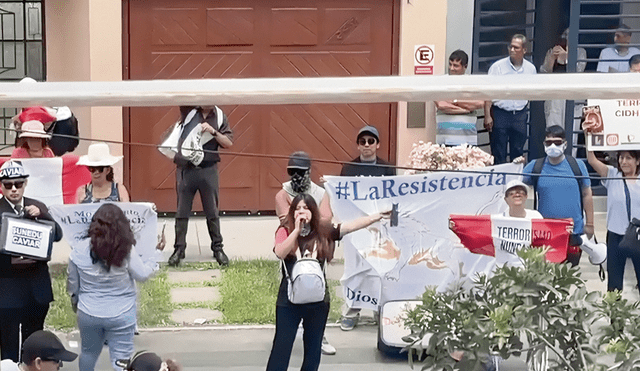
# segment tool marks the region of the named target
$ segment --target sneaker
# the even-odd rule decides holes
[[[336,348],[331,345],[328,341],[325,336],[323,336],[321,348],[321,351],[323,355],[335,355],[336,353]]]
[[[227,256],[222,249],[213,252],[213,258],[217,261],[219,265],[223,266],[227,266],[229,264],[229,260]]]
[[[354,329],[356,326],[359,320],[360,313],[359,313],[354,317],[348,317],[344,316],[341,318],[340,325],[341,330],[345,331],[349,331]]]

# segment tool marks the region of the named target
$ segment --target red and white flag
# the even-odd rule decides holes
[[[568,244],[569,236],[573,227],[573,221],[569,219],[531,219],[507,217],[500,215],[455,215],[451,214],[450,219],[453,232],[459,237],[462,244],[473,253],[488,255],[496,257],[496,263],[501,265],[507,263],[514,265],[521,264],[516,252],[521,247],[530,245],[534,247],[551,246],[545,257],[550,262],[559,263],[565,261],[567,257]]]

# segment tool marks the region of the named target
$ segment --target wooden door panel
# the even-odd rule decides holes
[[[310,46],[318,44],[318,8],[281,7],[271,9],[271,13],[270,46],[297,46],[301,45]]]
[[[392,53],[394,0],[183,0],[178,3],[171,0],[130,0],[129,5],[129,79],[185,79],[216,78],[389,75],[392,71]],[[228,151],[288,156],[292,151],[305,150],[314,158],[345,161],[356,156],[355,134],[363,125],[372,124],[378,128],[382,139],[380,155],[389,158],[390,128],[391,104],[319,104],[315,105],[252,106],[222,106],[234,132],[234,146]],[[286,179],[286,159],[223,155],[220,165],[221,205],[222,210],[273,210],[274,196]],[[130,146],[127,151],[132,199],[154,201],[160,211],[175,211],[175,166],[153,147]],[[133,142],[158,144],[163,134],[178,118],[177,107],[152,108],[129,108],[129,130],[124,136]],[[322,174],[338,174],[341,165],[314,163],[312,170],[314,181]]]
[[[156,8],[153,13],[152,42],[153,45],[197,45],[202,37],[202,29],[197,20],[200,11],[196,8],[181,9],[161,8]]]
[[[323,38],[325,45],[365,45],[371,43],[371,19],[370,15],[372,8],[357,8],[347,9],[331,8],[324,11],[324,28]]]
[[[252,8],[215,8],[211,9],[207,9],[207,44],[213,46],[237,45],[238,46],[249,46],[255,44],[254,33],[254,24],[255,10]]]

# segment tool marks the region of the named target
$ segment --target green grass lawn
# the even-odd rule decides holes
[[[172,310],[180,308],[206,308],[220,310],[224,315],[223,322],[229,324],[272,324],[275,320],[275,303],[280,282],[279,261],[257,259],[249,261],[232,261],[228,267],[220,268],[223,272],[221,280],[186,284],[190,287],[205,287],[218,286],[220,290],[221,300],[217,302],[201,302],[177,305],[171,303],[170,290],[174,287],[183,287],[186,285],[169,283],[166,274],[170,271],[203,270],[219,269],[218,265],[212,262],[200,263],[186,263],[177,268],[164,266],[153,278],[139,285],[138,308],[138,326],[144,327],[172,326],[176,325],[171,319]],[[61,330],[70,330],[76,328],[76,315],[72,312],[69,296],[66,291],[66,265],[52,265],[51,270],[55,300],[51,306],[46,321],[46,326]],[[335,322],[340,316],[342,300],[335,295],[335,288],[339,286],[339,282],[335,280],[328,280],[331,296],[331,309],[328,322]]]

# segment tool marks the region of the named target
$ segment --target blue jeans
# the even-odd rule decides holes
[[[105,340],[107,340],[110,354],[110,358],[112,366],[115,371],[120,371],[123,369],[115,365],[115,361],[119,359],[128,359],[134,352],[134,344],[133,340],[136,321],[136,305],[118,317],[106,318],[95,317],[78,310],[77,314],[81,340],[81,353],[79,357],[79,369],[85,371],[93,371],[103,347]]]
[[[509,145],[510,161],[512,161],[516,158],[522,156],[524,152],[524,147],[527,137],[527,129],[528,113],[526,109],[513,112],[504,110],[496,106],[492,106],[492,111],[494,123],[490,136],[490,145],[492,154],[494,157],[494,164],[501,164],[507,162],[507,144]]]

